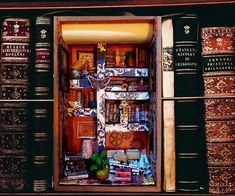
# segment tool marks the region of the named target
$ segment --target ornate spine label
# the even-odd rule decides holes
[[[2,48],[1,54],[2,62],[29,62],[30,50],[30,48],[29,43],[2,43]]]
[[[189,72],[197,74],[197,73],[199,66],[198,57],[199,59],[197,45],[176,45],[175,48],[175,59],[174,57],[175,62],[174,66],[176,74],[178,73],[176,72],[183,72],[181,73],[188,72]]]
[[[203,71],[206,72],[214,72],[227,71],[231,71],[235,72],[235,63],[234,65],[235,60],[235,56],[233,55],[211,55],[209,56],[204,56],[202,59],[203,67]]]
[[[202,28],[201,36],[202,38],[202,55],[217,54],[235,54],[234,40],[235,38],[235,27],[210,27],[206,28]]]
[[[51,59],[50,61],[50,57],[51,53],[50,48],[36,48],[35,51],[36,55],[35,59],[36,58],[35,62],[36,64],[41,63],[50,63]]]
[[[2,28],[2,41],[5,42],[28,42],[30,38],[30,23],[29,19],[21,18],[8,18],[4,20]]]

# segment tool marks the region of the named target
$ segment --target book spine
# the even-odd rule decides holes
[[[201,157],[203,145],[202,134],[202,127],[201,120],[200,116],[204,116],[202,110],[203,106],[202,101],[193,99],[191,100],[175,100],[176,132],[176,165],[177,187],[178,191],[192,192],[196,192],[200,191],[201,179],[200,172],[202,172],[202,164],[201,166],[202,157]]]
[[[28,97],[28,76],[30,57],[30,23],[29,19],[23,18],[5,18],[2,24],[1,61],[1,65],[0,72],[1,76],[0,83],[1,84],[0,89],[0,99],[24,99]]]
[[[29,164],[29,149],[28,142],[29,144],[28,122],[29,118],[28,111],[28,103],[24,102],[1,102],[0,105],[0,192],[16,192],[28,190],[29,186],[28,172]],[[8,100],[13,99],[26,99],[28,96],[29,71],[30,53],[30,23],[29,19],[23,18],[7,18],[3,20],[1,31],[1,55],[0,78],[0,99],[4,99]]]
[[[235,32],[235,27],[228,27],[219,26],[215,27],[203,27],[201,34],[202,40],[203,74],[205,95],[208,99],[205,100],[205,130],[208,168],[209,180],[209,193],[235,193],[235,147],[234,127],[235,125],[235,99],[227,97],[229,96],[233,96],[235,93],[234,81],[235,83],[235,66],[234,62],[235,54],[234,42]],[[224,95],[224,98],[217,99],[216,97],[219,97]],[[213,96],[213,98],[209,97]]]
[[[201,72],[201,68],[198,36],[199,38],[199,24],[197,16],[194,14],[186,14],[180,17],[174,19],[174,60],[175,82],[175,96],[197,96],[202,95],[202,85]]]
[[[37,17],[36,19],[35,30],[34,39],[35,37],[34,46],[34,64],[32,67],[32,97],[37,98],[52,98],[53,92],[53,84],[52,63],[52,28],[51,19],[48,17]]]
[[[13,103],[3,102],[5,103],[0,103],[0,192],[11,191],[23,191],[28,188],[29,182],[27,177],[28,171],[27,169],[29,165],[28,154],[28,142],[29,137],[27,132],[28,126],[28,105],[22,102],[17,104]]]
[[[201,148],[203,148],[202,139],[202,130],[201,121],[203,121],[202,116],[202,105],[201,101],[194,99],[189,99],[185,100],[175,100],[175,120],[176,128],[175,132],[176,136],[176,183],[177,191],[192,192],[200,192],[201,180],[200,173],[202,173],[203,166],[201,165],[202,155]],[[174,57],[175,89],[175,96],[186,96],[184,97],[199,96],[202,94],[202,88],[201,67],[199,55],[199,44],[198,40],[199,26],[197,15],[193,14],[186,14],[184,15],[175,17],[173,22],[174,28]]]
[[[31,168],[32,168],[33,175],[31,176],[32,182],[32,187],[34,192],[42,192],[49,191],[51,186],[52,166],[52,159],[51,161],[52,153],[52,131],[53,127],[52,118],[52,104],[49,102],[39,102],[34,104],[32,110],[31,120],[32,124],[31,128],[32,130],[32,137],[31,144],[32,148],[31,150],[32,164]]]
[[[163,101],[163,126],[164,148],[164,190],[168,192],[176,192],[176,170],[175,161],[176,163],[175,154],[175,120],[174,101]],[[162,24],[162,46],[163,52],[162,63],[163,93],[163,97],[174,97],[174,81],[173,58],[173,28],[172,19],[165,19]]]
[[[52,103],[45,101],[42,102],[38,101],[36,105],[35,103],[32,108],[32,127],[31,125],[32,133],[32,138],[31,143],[32,147],[31,156],[32,163],[31,167],[34,174],[31,178],[32,188],[33,192],[44,192],[49,191],[51,187],[52,178],[52,128],[53,130],[52,121]],[[36,18],[34,29],[34,43],[33,41],[34,49],[33,54],[34,58],[32,67],[31,72],[31,84],[32,92],[31,97],[38,99],[51,99],[53,96],[53,84],[52,61],[52,30],[51,17],[40,16]]]

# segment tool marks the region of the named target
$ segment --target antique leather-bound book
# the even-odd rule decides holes
[[[203,106],[201,101],[192,97],[202,95],[202,85],[201,68],[199,48],[199,22],[196,14],[185,14],[180,16],[176,16],[173,21],[174,31],[174,78],[175,76],[174,88],[176,97],[186,97],[186,99],[182,98],[175,100],[175,130],[176,152],[176,187],[177,191],[193,192],[197,192],[201,191],[202,183],[200,173],[203,173],[203,154],[202,147],[203,149],[202,122],[203,122],[202,111]]]
[[[29,140],[28,125],[28,103],[21,101],[16,101],[22,99],[26,99],[28,96],[29,71],[30,53],[30,23],[29,19],[23,18],[4,18],[1,28],[1,54],[0,77],[0,99],[3,99],[4,101],[0,103],[0,192],[9,191],[9,192],[24,191],[29,188],[28,172],[29,164],[29,151],[28,144]],[[7,102],[6,100],[16,100],[13,102]]]
[[[31,69],[30,83],[31,91],[31,97],[35,99],[39,99],[36,103],[32,104],[31,111],[31,140],[30,144],[32,148],[31,153],[31,169],[34,175],[31,175],[32,191],[37,192],[42,192],[49,191],[51,187],[52,178],[52,134],[53,130],[52,115],[52,107],[53,103],[44,99],[51,99],[53,94],[52,53],[52,25],[50,17],[40,16],[35,19],[33,38],[32,44],[33,48],[33,57]]]
[[[27,98],[28,94],[28,74],[30,58],[30,23],[29,19],[21,18],[5,18],[2,24],[1,35],[2,35],[1,40],[1,67],[0,72],[1,74],[0,99],[23,99]]]
[[[202,39],[203,75],[206,100],[205,98],[205,131],[207,150],[207,156],[209,179],[209,193],[235,193],[235,136],[234,132],[235,122],[235,99],[228,96],[234,96],[235,92],[235,47],[235,26],[218,26],[216,27],[203,27],[201,34]]]
[[[53,76],[52,69],[53,71],[52,60],[52,25],[51,18],[49,17],[44,16],[40,16],[36,18],[36,19],[34,27],[34,42],[33,40],[34,49],[33,54],[34,58],[32,67],[31,72],[32,72],[31,77],[32,97],[35,98],[52,98],[53,92]]]

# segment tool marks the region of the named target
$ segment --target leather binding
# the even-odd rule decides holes
[[[26,131],[28,126],[28,104],[24,102],[17,103],[7,102],[4,102],[0,103],[0,120],[1,118],[0,125],[0,130],[5,132],[10,131],[11,131],[18,132],[16,131],[22,132]]]
[[[27,123],[28,115],[28,111],[27,104],[25,103],[20,103],[16,104],[12,103],[7,103],[3,102],[5,103],[0,103],[0,150],[1,154],[19,155],[23,155],[27,154],[27,141],[28,135],[27,131],[28,121]]]
[[[41,17],[41,16],[36,18],[34,38],[35,38],[34,45],[34,62],[35,62],[32,69],[32,97],[37,98],[52,98],[53,87],[53,81],[52,76],[53,78],[52,69],[52,44],[51,46],[52,40],[52,28],[51,19],[48,17]]]
[[[2,63],[1,65],[0,74],[1,82],[7,84],[16,83],[20,82],[20,84],[25,85],[27,85],[28,81],[28,76],[29,76],[28,72],[28,68],[29,68],[28,64],[16,63]]]
[[[17,156],[1,155],[0,158],[0,191],[3,192],[16,192],[24,190],[27,186],[27,176],[28,160],[27,156]]]
[[[27,131],[28,125],[28,106],[25,102],[16,103],[12,103],[4,102],[0,104],[0,192],[11,192],[22,191],[27,189],[29,184],[28,183],[27,168],[29,168],[28,161],[28,135]]]
[[[1,62],[0,73],[1,77],[0,82],[0,99],[23,99],[27,98],[28,94],[28,73],[30,58],[30,46],[29,42],[30,40],[30,23],[29,19],[23,18],[5,18],[2,25],[1,50]]]
[[[30,50],[30,46],[29,43],[25,43],[9,42],[3,42],[1,46],[1,58],[2,62],[17,62],[28,63],[29,61]]]
[[[202,109],[203,107],[202,101],[193,99],[191,100],[175,100],[176,131],[175,136],[176,134],[176,176],[177,190],[185,192],[199,192],[201,187],[205,188],[202,178],[201,174],[203,174],[205,167],[203,160],[203,146],[205,145],[203,141],[203,136],[202,119],[203,113]]]
[[[203,161],[204,154],[202,149],[204,144],[203,141],[203,128],[202,130],[203,112],[202,110],[203,106],[201,100],[191,98],[189,99],[183,99],[175,100],[175,124],[176,146],[176,187],[177,191],[188,192],[200,192],[202,186],[203,190],[205,187],[201,173],[204,173],[205,165]],[[201,96],[203,91],[202,86],[202,80],[199,47],[199,22],[196,14],[185,14],[174,17],[174,51],[175,95],[177,97],[186,97]]]
[[[0,73],[0,79],[1,77],[0,86],[0,98],[5,99],[24,99],[27,97],[28,93],[28,68],[29,68],[28,64],[22,63],[16,63],[12,62],[10,63],[3,63],[1,64]]]
[[[52,166],[51,168],[52,160],[51,161],[52,153],[52,127],[53,129],[52,122],[51,114],[52,108],[52,104],[49,102],[38,102],[33,105],[32,110],[31,121],[32,123],[31,127],[32,137],[31,143],[32,149],[31,148],[32,161],[32,165],[31,167],[34,174],[31,179],[32,181],[32,188],[34,192],[42,192],[49,191],[51,186]]]
[[[0,105],[0,166],[0,191],[16,192],[17,191],[26,191],[29,187],[28,171],[29,165],[29,139],[28,124],[29,120],[28,103],[21,101],[17,102],[1,102]],[[13,100],[26,99],[28,98],[30,51],[30,20],[26,18],[4,18],[1,29],[1,51],[0,82],[0,99]]]
[[[30,23],[29,19],[23,18],[7,18],[3,21],[2,28],[2,41],[5,42],[29,42],[30,38]]]
[[[32,162],[31,169],[34,174],[31,178],[32,186],[32,191],[37,192],[44,192],[49,191],[51,186],[52,167],[52,128],[53,130],[52,121],[52,103],[46,101],[40,102],[40,101],[35,104],[33,104],[31,112],[31,120],[32,124],[31,126],[32,138],[31,143],[32,149],[31,154]],[[51,18],[39,16],[36,19],[34,26],[34,38],[33,47],[34,45],[33,54],[34,57],[31,72],[31,80],[32,98],[41,99],[47,99],[52,98],[53,92],[52,56],[52,29]]]
[[[235,88],[234,84],[235,80],[235,66],[234,62],[235,52],[234,44],[235,32],[235,27],[227,27],[220,26],[216,27],[206,27],[202,28],[202,46],[203,66],[204,74],[203,72],[204,81],[205,95],[208,99],[205,100],[205,129],[207,156],[209,179],[209,193],[235,193],[235,137],[234,133],[235,119],[235,99],[229,97],[235,95]]]

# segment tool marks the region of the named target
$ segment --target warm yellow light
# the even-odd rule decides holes
[[[105,23],[100,24],[94,23],[96,24],[62,24],[62,36],[64,41],[68,44],[80,44],[85,43],[89,44],[101,42],[110,43],[147,43],[151,41],[153,32],[153,23],[113,23],[103,24]]]

